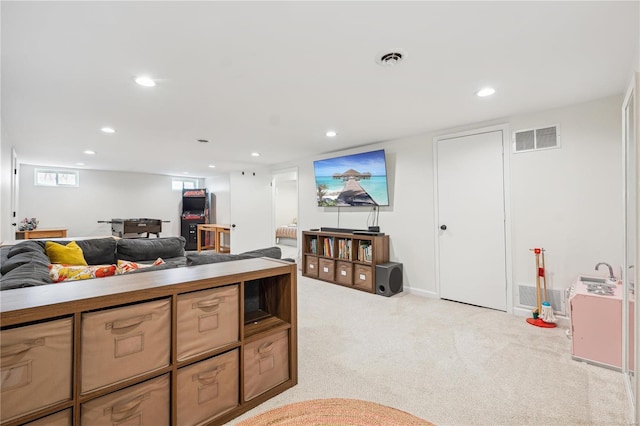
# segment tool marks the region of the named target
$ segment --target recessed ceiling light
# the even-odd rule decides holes
[[[208,165],[209,168],[214,168],[217,166],[213,165]]]
[[[86,150],[82,152],[85,154],[90,155],[94,155],[97,153],[94,151],[90,150]]]
[[[260,155],[259,153],[255,152],[254,151],[251,155],[255,157],[259,157]]]
[[[86,164],[82,162],[78,162],[76,163],[75,164],[75,165],[79,166],[83,166]]]
[[[102,132],[112,134],[116,132],[113,128],[109,127],[105,127],[101,128],[101,130]]]
[[[329,131],[328,131],[324,134],[328,137],[335,137],[337,134],[337,132],[331,130]]]
[[[480,97],[486,97],[494,94],[496,90],[490,87],[487,87],[480,90],[475,94]]]
[[[135,82],[139,85],[146,87],[153,87],[157,84],[156,83],[153,79],[147,76],[140,76],[135,79]]]

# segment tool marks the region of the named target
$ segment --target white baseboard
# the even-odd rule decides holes
[[[435,292],[418,289],[414,289],[406,287],[403,287],[403,292],[423,297],[434,298],[438,298],[438,296]]]

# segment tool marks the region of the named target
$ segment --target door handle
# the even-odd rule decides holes
[[[236,227],[236,224],[232,224],[231,227],[234,228]]]
[[[441,225],[440,228],[442,230],[446,230],[447,228],[447,226],[445,225]]]

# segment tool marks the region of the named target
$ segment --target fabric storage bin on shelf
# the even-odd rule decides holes
[[[288,353],[289,339],[289,334],[287,329],[267,336],[258,340],[246,344],[244,348],[244,399],[248,401],[264,392],[289,379],[289,357]]]
[[[162,426],[170,424],[170,387],[169,374],[162,376],[89,401],[81,405],[81,424],[95,426],[127,426],[131,425],[152,426]]]
[[[353,264],[350,262],[346,262],[336,261],[336,276],[335,281],[341,284],[350,285],[354,284],[353,283]]]
[[[0,331],[1,352],[0,373],[0,404],[2,408],[0,418],[2,422],[68,400],[72,399],[72,322],[71,318],[57,320],[24,326]]]
[[[239,402],[239,349],[234,350],[180,369],[177,374],[177,425],[195,425],[220,415],[238,406]]]
[[[322,279],[328,280],[330,281],[334,280],[334,272],[335,264],[334,260],[326,259],[319,259],[318,277]]]
[[[193,356],[239,340],[239,310],[238,303],[239,285],[233,285],[218,288],[179,295],[177,303],[177,359],[181,361]]]
[[[314,256],[306,256],[305,271],[305,273],[311,276],[318,276],[318,258]]]
[[[372,291],[373,289],[372,268],[369,266],[357,265],[353,268],[355,269],[354,276],[354,286],[368,291]]]
[[[81,394],[85,393],[168,366],[170,359],[171,324],[170,299],[160,300],[82,314],[81,349]]]
[[[40,419],[25,424],[25,426],[71,426],[73,422],[71,408],[63,411],[55,413]]]

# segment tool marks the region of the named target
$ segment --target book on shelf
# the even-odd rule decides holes
[[[333,237],[329,237],[324,239],[324,256],[330,257],[334,257],[334,246],[333,241],[334,243],[334,239]]]
[[[313,254],[317,254],[317,238],[316,240],[315,238],[310,240],[310,252]]]
[[[372,254],[371,245],[369,242],[365,241],[361,241],[359,245],[358,252],[358,260],[366,262],[371,262],[372,258],[371,256]]]
[[[351,240],[347,239],[339,239],[338,242],[338,258],[340,259],[351,260]]]

